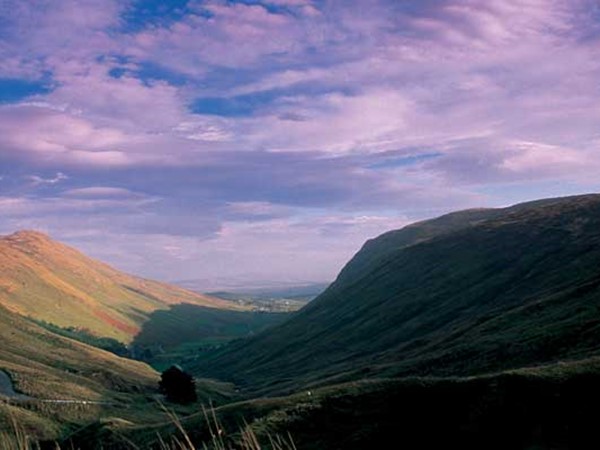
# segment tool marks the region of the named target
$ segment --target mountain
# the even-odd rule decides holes
[[[422,376],[466,376],[600,354],[600,194],[531,202],[501,209],[463,211],[413,225],[383,235],[367,243],[347,265],[328,289],[289,320],[252,338],[237,342],[205,357],[195,368],[197,373],[234,381],[251,392],[281,393],[307,387],[375,377]]]
[[[124,274],[105,264],[87,257],[75,249],[55,241],[41,233],[33,231],[20,231],[11,235],[0,238],[0,305],[15,313],[64,327],[76,327],[84,329],[100,336],[112,337],[124,342],[131,341],[152,312],[159,309],[167,309],[170,305],[186,303],[213,308],[238,310],[242,307],[223,300],[199,294],[177,287]]]

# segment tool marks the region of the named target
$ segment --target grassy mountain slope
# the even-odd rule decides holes
[[[63,327],[74,326],[86,329],[100,336],[113,337],[125,342],[130,341],[151,312],[178,303],[190,303],[203,306],[227,309],[240,309],[232,303],[188,291],[177,287],[124,274],[107,265],[87,257],[74,249],[52,240],[48,236],[32,231],[22,231],[0,239],[0,304],[14,312]]]
[[[55,438],[64,432],[68,427],[86,423],[102,416],[119,416],[132,420],[137,415],[144,418],[144,414],[131,409],[133,404],[153,403],[143,398],[155,395],[159,374],[144,363],[121,358],[109,353],[52,333],[29,320],[0,307],[0,369],[9,374],[17,390],[31,397],[31,401],[0,405],[0,431],[6,431],[8,415],[12,415],[33,435],[45,438]],[[98,402],[103,404],[79,404],[40,402],[39,400],[72,400]],[[154,419],[159,415],[154,411]]]
[[[381,237],[365,246],[324,293],[284,324],[211,355],[197,367],[198,373],[225,378],[262,392],[282,392],[316,384],[327,384],[369,377],[419,375],[443,376],[473,374],[568,358],[582,358],[600,352],[600,195],[590,195],[529,203],[505,209],[468,211],[421,223]]]

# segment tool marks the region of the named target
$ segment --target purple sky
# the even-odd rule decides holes
[[[0,234],[24,228],[38,229],[129,272],[165,280],[201,279],[207,289],[238,284],[331,280],[366,239],[408,223],[460,208],[504,205],[530,199],[600,190],[600,2],[596,0],[304,0],[224,1],[0,0]]]

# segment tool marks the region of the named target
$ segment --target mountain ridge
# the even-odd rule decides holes
[[[386,234],[367,245],[347,264],[327,290],[288,321],[256,336],[214,353],[195,368],[199,374],[221,376],[261,392],[285,392],[303,386],[326,384],[376,376],[435,375],[465,376],[569,358],[592,356],[600,352],[600,326],[596,319],[600,306],[600,276],[595,268],[600,264],[600,194],[528,202],[503,209],[453,213]]]

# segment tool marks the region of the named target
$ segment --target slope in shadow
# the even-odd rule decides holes
[[[184,363],[197,358],[197,352],[216,348],[234,339],[249,337],[281,322],[291,315],[287,313],[273,313],[249,311],[236,311],[210,308],[189,304],[172,305],[168,310],[158,310],[150,314],[148,321],[144,323],[139,334],[135,336],[132,345],[138,358],[147,360],[159,367],[176,363]]]

